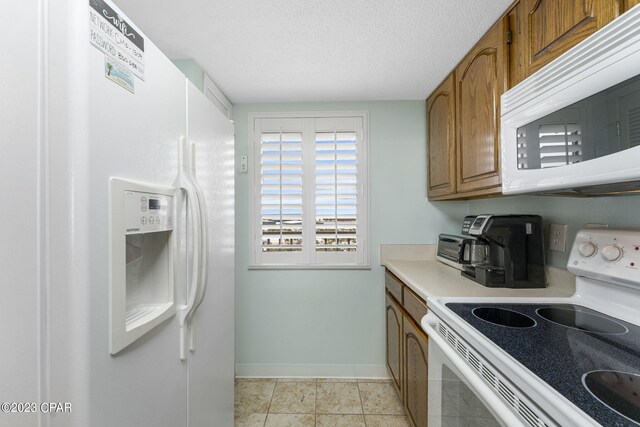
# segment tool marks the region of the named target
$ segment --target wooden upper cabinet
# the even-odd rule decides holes
[[[506,46],[506,55],[505,60],[508,64],[508,90],[519,83],[525,78],[524,57],[522,45],[523,41],[523,25],[521,15],[521,7],[519,1],[509,10],[505,16],[505,24],[507,27]]]
[[[557,57],[595,32],[611,21],[618,15],[620,6],[617,0],[522,0],[519,4],[522,22],[524,39],[522,45],[524,49],[524,74],[529,76]]]
[[[622,12],[625,12],[635,6],[639,4],[640,4],[640,0],[622,0]]]
[[[500,120],[500,97],[505,90],[507,79],[507,70],[504,59],[506,34],[502,19],[486,34],[463,60],[455,71],[457,154],[457,193],[470,192],[488,194],[501,191],[500,160],[499,152],[500,142],[499,130]]]
[[[456,169],[455,150],[455,108],[454,77],[452,73],[432,94],[427,100],[428,157],[428,197],[436,197],[455,193],[456,189],[455,180]]]

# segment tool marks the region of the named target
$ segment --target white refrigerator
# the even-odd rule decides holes
[[[0,321],[3,343],[0,347],[0,426],[233,426],[234,343],[234,133],[232,124],[113,3],[102,0],[30,0],[12,5],[12,19],[0,28],[0,150],[0,178],[4,186],[0,224],[0,260],[1,278]],[[143,282],[132,279],[132,259],[155,251],[140,244],[137,255],[120,259],[113,236],[120,232],[126,234],[127,249],[138,241],[133,227],[114,232],[114,204],[122,203],[122,195],[113,195],[112,178],[164,188],[174,205],[161,205],[173,219],[165,232],[170,267],[156,269],[150,286],[164,286],[147,293],[168,307],[147,332],[137,326],[146,318],[128,319]],[[117,262],[127,266],[124,290],[126,318],[114,314],[115,297]],[[196,178],[202,215],[197,218],[185,192],[181,190],[187,169]],[[121,322],[130,342],[115,352],[111,342],[117,322]],[[158,199],[151,194],[142,214],[147,219]],[[192,275],[204,264],[207,276],[200,283]],[[196,311],[185,311],[193,294]],[[193,263],[196,247],[204,254]],[[181,159],[180,141],[188,148]],[[207,231],[197,242],[197,230]]]

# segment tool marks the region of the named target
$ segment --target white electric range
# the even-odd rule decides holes
[[[602,229],[598,230],[582,230],[577,235],[569,257],[568,270],[576,275],[576,294],[567,298],[433,298],[428,300],[429,313],[421,322],[429,337],[429,426],[588,426],[639,426],[640,419],[640,231]]]

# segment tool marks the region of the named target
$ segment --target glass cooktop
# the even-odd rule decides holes
[[[606,426],[640,426],[640,326],[634,325],[581,306],[566,304],[503,304],[447,303],[447,307],[490,340],[598,422]]]

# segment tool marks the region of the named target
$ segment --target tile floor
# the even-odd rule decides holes
[[[236,379],[235,388],[235,427],[409,427],[402,405],[391,382],[386,380],[324,379]]]

